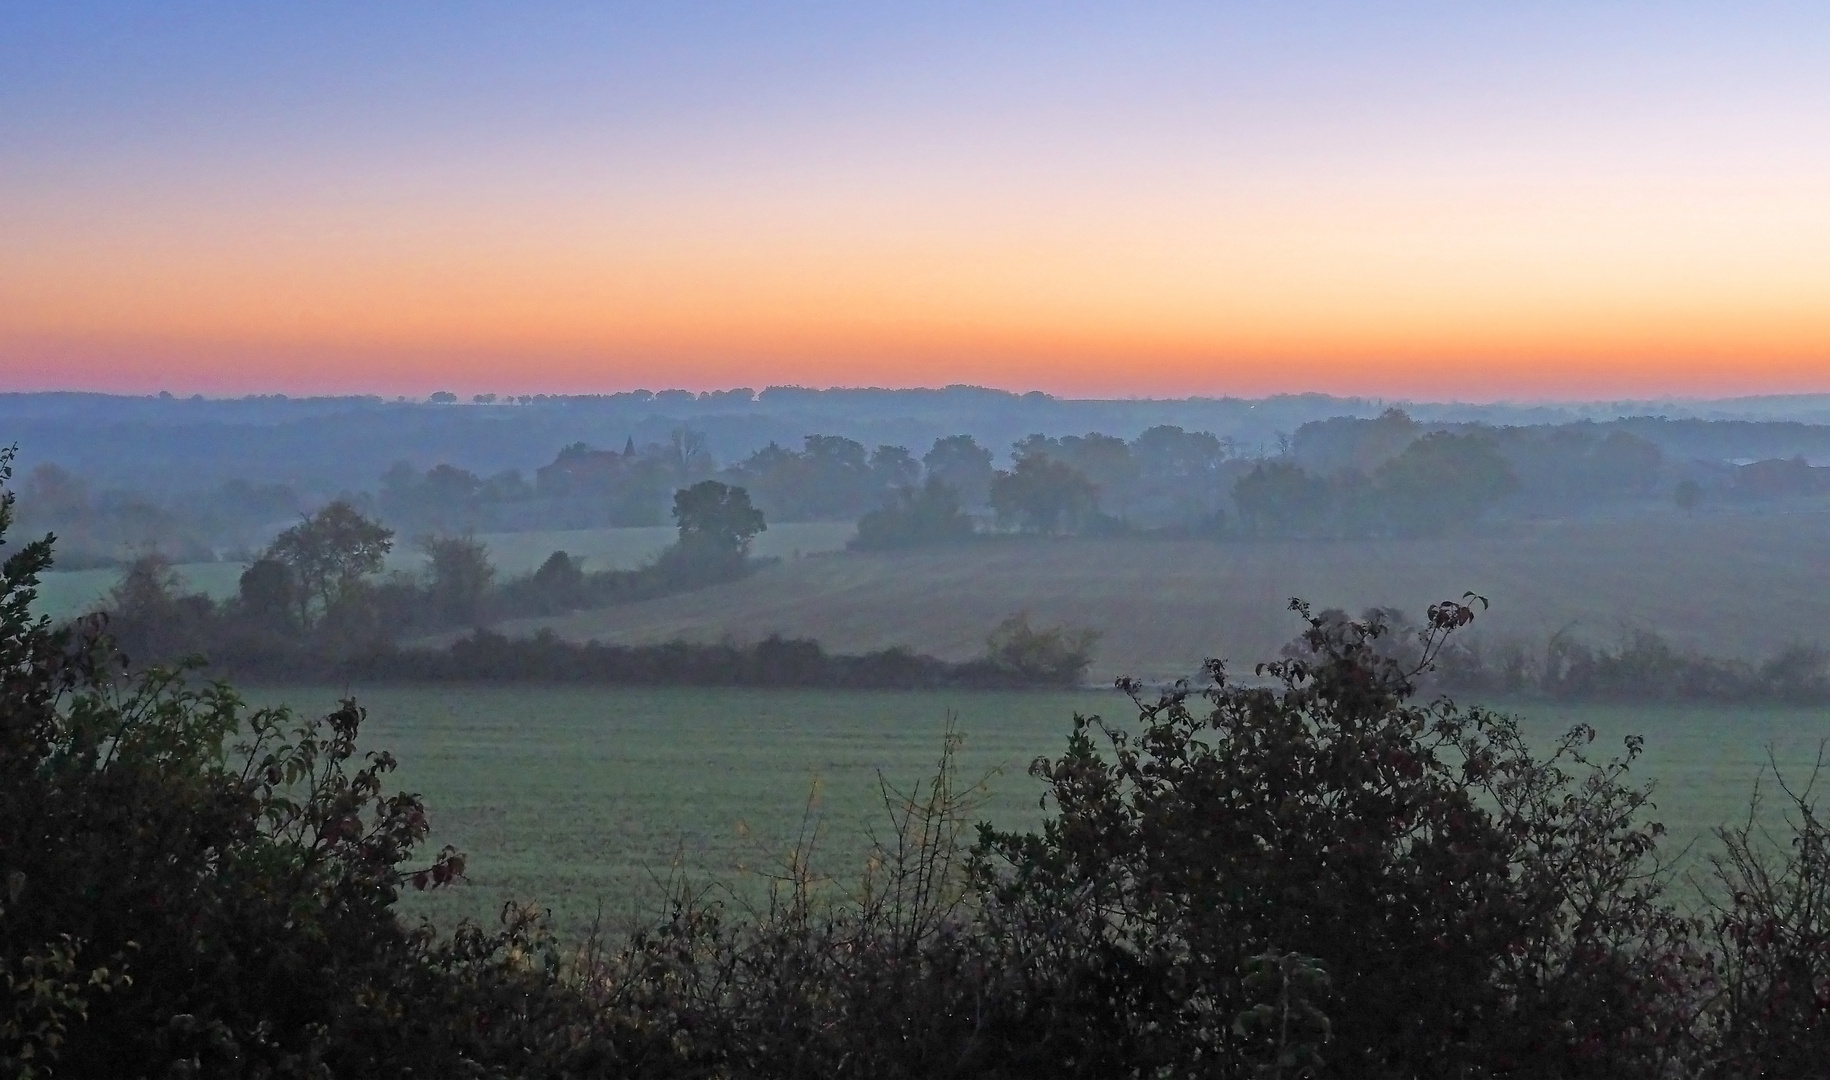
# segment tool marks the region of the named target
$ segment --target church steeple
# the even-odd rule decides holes
[[[635,456],[635,449],[632,434],[626,438],[625,448],[623,452],[624,456],[631,458]]]

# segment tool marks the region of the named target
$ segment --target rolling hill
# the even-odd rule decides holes
[[[1429,602],[1476,590],[1494,603],[1475,628],[1488,641],[1512,639],[1540,646],[1546,636],[1568,625],[1597,641],[1611,641],[1627,628],[1652,628],[1685,645],[1715,654],[1757,657],[1800,639],[1830,641],[1830,513],[1684,517],[1675,513],[1627,520],[1512,524],[1474,536],[1400,541],[1223,543],[1137,540],[996,540],[957,547],[882,554],[836,553],[791,559],[740,582],[653,601],[501,626],[520,635],[548,626],[566,638],[632,642],[673,638],[753,640],[773,633],[817,639],[833,650],[856,651],[899,645],[957,660],[980,654],[988,631],[1003,617],[1023,609],[1042,622],[1092,626],[1105,634],[1091,677],[1104,681],[1121,672],[1156,679],[1191,673],[1206,655],[1230,657],[1237,667],[1273,655],[1298,627],[1284,605],[1291,595],[1351,609],[1390,604],[1417,617]]]

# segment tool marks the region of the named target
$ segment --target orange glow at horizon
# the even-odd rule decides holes
[[[195,15],[104,4],[53,5],[16,19],[0,42],[0,391],[61,388],[224,393],[598,392],[632,388],[970,383],[1079,397],[1323,391],[1390,398],[1649,398],[1830,391],[1830,22],[1825,6],[1374,5],[874,5],[805,9],[563,4],[551,11],[382,5],[333,15],[308,7]]]

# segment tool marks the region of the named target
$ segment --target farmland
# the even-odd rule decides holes
[[[961,771],[972,778],[1002,766],[988,784],[984,815],[1004,825],[1037,821],[1038,785],[1023,772],[1029,759],[1059,750],[1075,710],[1127,720],[1129,703],[1112,692],[1055,693],[642,690],[388,687],[358,693],[371,712],[366,741],[401,758],[400,786],[427,794],[437,843],[454,843],[471,855],[470,883],[445,895],[411,898],[412,909],[438,916],[490,918],[505,898],[536,899],[553,907],[562,925],[576,931],[599,911],[618,919],[657,896],[655,880],[677,861],[697,879],[757,883],[735,868],[760,866],[793,841],[812,791],[826,833],[820,866],[844,879],[861,865],[865,826],[880,820],[876,774],[907,787],[930,773],[950,711],[966,736]],[[1520,706],[1531,734],[1544,739],[1579,719],[1596,724],[1610,748],[1632,732],[1648,737],[1641,775],[1658,781],[1659,818],[1671,828],[1675,849],[1741,814],[1770,747],[1789,775],[1803,776],[1830,728],[1823,710]],[[330,687],[255,690],[251,700],[324,710],[340,693]]]
[[[1086,625],[1105,633],[1090,677],[1103,684],[1119,673],[1163,679],[1190,673],[1209,655],[1247,662],[1272,656],[1298,627],[1283,607],[1291,595],[1352,609],[1390,604],[1417,616],[1424,604],[1472,589],[1492,599],[1493,609],[1477,623],[1476,635],[1534,643],[1565,627],[1608,641],[1627,628],[1654,628],[1677,643],[1716,655],[1762,657],[1798,639],[1830,638],[1830,524],[1824,513],[1682,517],[1674,513],[1608,521],[1515,523],[1472,535],[1415,540],[1235,542],[1112,540],[998,540],[956,547],[792,560],[732,584],[619,607],[504,625],[509,633],[549,626],[567,638],[626,642],[733,637],[753,640],[773,633],[817,639],[833,651],[854,652],[901,645],[954,660],[981,654],[987,631],[1011,612],[1026,610],[1043,622]]]

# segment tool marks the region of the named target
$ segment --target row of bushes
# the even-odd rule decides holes
[[[675,493],[679,539],[635,569],[589,571],[564,551],[555,552],[534,572],[500,581],[485,546],[473,537],[426,537],[419,544],[427,558],[425,571],[382,573],[394,534],[341,501],[331,503],[284,532],[241,574],[237,595],[219,603],[204,594],[186,594],[169,563],[156,554],[131,563],[105,605],[113,638],[140,663],[170,662],[194,654],[208,654],[225,672],[258,677],[315,677],[334,674],[350,663],[389,653],[404,638],[506,618],[547,615],[655,598],[740,578],[757,566],[748,553],[751,539],[767,527],[742,490],[709,481]]]
[[[1681,649],[1655,631],[1636,629],[1612,645],[1595,645],[1566,629],[1552,635],[1537,651],[1511,639],[1485,643],[1479,639],[1457,640],[1438,657],[1428,680],[1432,687],[1465,694],[1501,695],[1509,698],[1636,703],[1657,702],[1693,702],[1816,705],[1830,703],[1830,650],[1797,642],[1758,662],[1711,656]],[[1414,634],[1400,634],[1384,645],[1400,663],[1416,659]],[[1361,618],[1378,619],[1405,630],[1417,629],[1394,609],[1371,609]],[[1346,613],[1336,609],[1321,613],[1329,621],[1348,622]],[[1302,655],[1299,642],[1285,653]]]
[[[566,642],[547,629],[525,639],[479,630],[442,648],[387,649],[349,660],[330,674],[365,682],[521,682],[661,686],[804,687],[873,689],[966,688],[991,689],[1078,685],[1090,663],[1090,641],[1055,628],[1033,629],[1025,616],[1015,616],[994,633],[984,658],[955,663],[898,647],[860,654],[829,654],[817,641],[771,636],[752,645],[674,641],[643,645]]]

